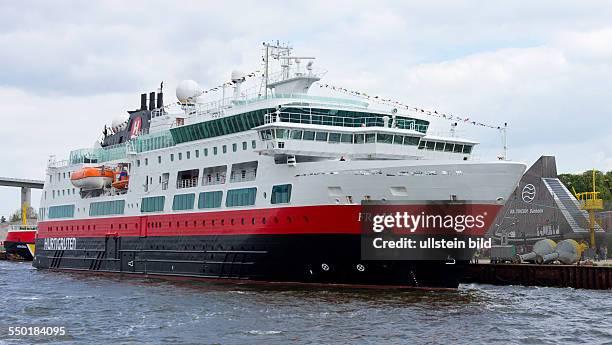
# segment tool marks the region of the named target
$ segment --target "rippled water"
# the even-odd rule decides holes
[[[465,285],[455,292],[387,291],[278,287],[244,286],[195,282],[179,282],[38,271],[26,263],[0,262],[0,288],[2,292],[0,322],[0,344],[48,343],[125,344],[135,343],[158,344],[283,344],[287,343],[452,344],[470,343],[475,344],[612,344],[612,291],[596,291],[550,288]],[[8,337],[7,326],[65,326],[68,334],[63,337]]]

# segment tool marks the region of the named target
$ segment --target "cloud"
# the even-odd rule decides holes
[[[612,6],[598,1],[565,2],[543,1],[490,2],[449,0],[425,3],[405,2],[338,1],[332,6],[327,1],[261,3],[252,0],[232,6],[219,2],[115,1],[32,1],[25,3],[0,2],[0,67],[0,112],[4,121],[0,129],[1,155],[4,163],[2,175],[42,178],[49,154],[66,157],[71,149],[90,146],[99,137],[103,125],[139,106],[139,93],[154,90],[164,79],[169,99],[178,80],[194,79],[207,88],[227,80],[232,69],[251,71],[260,67],[261,42],[275,39],[292,42],[298,54],[317,56],[316,66],[329,70],[324,82],[389,97],[414,105],[470,117],[476,120],[496,124],[509,123],[508,135],[511,158],[532,162],[542,153],[556,154],[560,171],[578,171],[590,168],[612,169],[612,153],[606,141],[610,133],[607,105],[612,82]],[[461,125],[458,133],[482,142],[476,153],[485,159],[497,155],[501,149],[499,132]],[[0,214],[7,214],[18,207],[14,191],[0,193]],[[448,131],[449,123],[432,119],[435,131]]]

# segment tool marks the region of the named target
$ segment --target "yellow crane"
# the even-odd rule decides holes
[[[589,215],[590,246],[590,248],[596,250],[595,234],[596,220],[595,216],[595,212],[603,209],[603,199],[600,198],[600,192],[597,192],[595,187],[596,173],[595,169],[593,169],[592,174],[592,191],[588,192],[584,192],[578,193],[574,190],[573,190],[576,197],[579,201],[581,205],[581,208],[587,211]]]

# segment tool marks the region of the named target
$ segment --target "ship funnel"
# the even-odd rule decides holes
[[[145,93],[146,94],[141,94],[141,103],[140,110],[146,110],[147,108],[147,94]]]
[[[149,95],[149,110],[154,110],[155,108],[156,103],[155,102],[155,92],[151,92]]]
[[[163,103],[163,92],[161,91],[157,93],[157,108],[163,108],[164,104]]]

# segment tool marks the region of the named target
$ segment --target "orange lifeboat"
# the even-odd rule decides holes
[[[76,187],[84,189],[101,189],[105,187],[110,187],[111,183],[112,183],[114,174],[112,169],[103,167],[86,167],[72,173],[70,178],[72,184]]]

